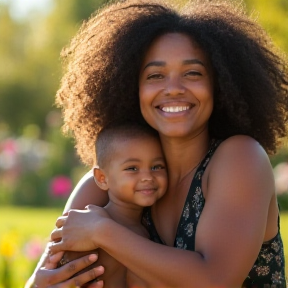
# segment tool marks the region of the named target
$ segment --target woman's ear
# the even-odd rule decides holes
[[[102,170],[98,167],[94,167],[93,170],[94,179],[99,188],[103,190],[108,190],[109,188],[107,178],[103,170]]]

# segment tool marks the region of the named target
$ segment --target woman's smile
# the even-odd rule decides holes
[[[179,102],[174,101],[172,102],[168,101],[170,102],[165,102],[162,104],[156,106],[156,109],[158,109],[162,112],[169,113],[173,113],[173,114],[177,113],[177,115],[184,115],[186,110],[186,111],[191,109],[195,106],[193,103],[183,102],[185,101]]]

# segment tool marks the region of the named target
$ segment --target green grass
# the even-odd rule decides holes
[[[44,209],[26,208],[4,207],[0,207],[0,254],[1,252],[1,242],[5,241],[5,236],[9,236],[11,246],[9,251],[13,254],[9,259],[9,267],[13,276],[11,286],[9,287],[3,287],[3,278],[0,278],[0,288],[22,288],[30,275],[34,267],[37,260],[31,259],[31,256],[27,256],[27,252],[25,252],[25,246],[32,241],[40,242],[43,246],[48,241],[50,233],[54,227],[55,222],[58,216],[60,216],[62,211],[58,209]],[[286,277],[288,274],[288,212],[281,214],[281,232],[284,245],[286,262]],[[3,263],[0,258],[0,275],[4,267]],[[1,256],[3,256],[3,250]]]
[[[0,207],[0,254],[11,254],[8,258],[11,277],[12,282],[10,287],[7,287],[8,285],[3,286],[3,275],[0,276],[0,288],[22,288],[32,272],[38,259],[34,259],[33,255],[28,255],[27,250],[27,245],[29,244],[42,248],[49,239],[49,235],[55,226],[55,222],[58,216],[62,215],[62,210],[58,209],[44,209],[26,208],[4,207]],[[0,275],[4,268],[4,264],[0,256]],[[3,247],[3,243],[5,244],[7,237],[12,241]],[[39,250],[34,252],[39,255],[40,251]]]

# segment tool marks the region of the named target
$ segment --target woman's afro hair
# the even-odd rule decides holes
[[[170,3],[159,0],[126,0],[108,4],[94,14],[82,26],[67,48],[62,51],[66,69],[56,96],[56,102],[62,109],[64,117],[64,132],[71,132],[76,141],[76,148],[83,162],[91,166],[95,160],[94,151],[94,143],[99,131],[114,122],[129,121],[144,122],[140,110],[138,91],[139,72],[142,60],[149,46],[155,38],[166,33],[184,33],[196,41],[209,57],[215,74],[214,108],[209,123],[210,137],[224,139],[237,134],[249,135],[257,140],[270,154],[275,152],[279,139],[287,135],[288,93],[287,59],[284,54],[277,50],[264,30],[250,17],[246,15],[244,7],[239,1],[197,0],[188,3],[180,8]]]

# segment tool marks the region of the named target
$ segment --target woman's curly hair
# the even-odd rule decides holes
[[[83,24],[79,32],[72,40],[70,46],[63,50],[63,56],[66,61],[66,70],[56,97],[56,103],[62,108],[64,115],[64,131],[71,131],[75,137],[77,150],[83,162],[88,165],[94,164],[94,144],[97,134],[101,129],[114,121],[131,121],[144,122],[140,110],[138,91],[139,72],[144,55],[154,38],[170,32],[185,33],[200,45],[209,57],[213,67],[215,76],[214,107],[209,123],[211,137],[224,139],[237,134],[249,135],[254,138],[270,153],[275,152],[279,138],[286,136],[288,112],[288,89],[287,60],[274,46],[264,30],[252,19],[246,15],[242,5],[235,5],[234,1],[201,0],[191,1],[184,7],[180,8],[159,0],[126,0],[106,5]]]

